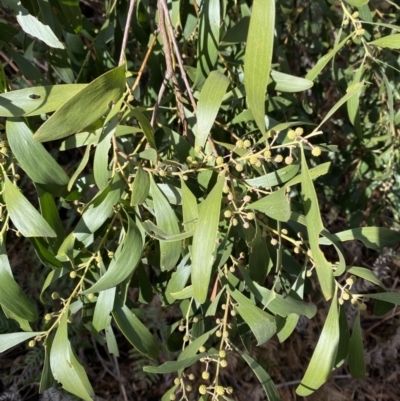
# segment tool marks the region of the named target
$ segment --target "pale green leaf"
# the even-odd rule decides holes
[[[315,179],[319,177],[328,173],[331,163],[332,162],[326,162],[310,169],[309,170],[309,174],[311,178],[311,179]],[[287,186],[292,186],[301,183],[302,177],[301,175],[298,176],[293,178],[288,182],[284,185]]]
[[[43,334],[43,332],[17,332],[19,333],[0,334],[0,353],[4,352],[16,345],[38,335],[39,335]]]
[[[34,139],[41,142],[64,138],[83,129],[101,117],[110,109],[111,102],[116,102],[122,97],[125,87],[125,64],[124,64],[100,76],[60,106],[56,111],[35,133]]]
[[[149,220],[145,220],[147,221],[141,223],[142,226],[145,231],[152,237],[160,241],[169,242],[174,242],[183,240],[192,236],[194,232],[194,230],[188,232],[184,232],[176,234],[168,234],[166,233],[158,227],[151,221]]]
[[[250,328],[257,340],[257,345],[261,345],[270,339],[276,332],[276,324],[273,316],[260,309],[250,300],[240,292],[237,290],[229,291],[232,297],[238,304],[235,309]]]
[[[131,275],[132,272],[136,269],[137,265],[141,258],[143,245],[142,236],[134,221],[130,218],[128,214],[124,214],[128,223],[126,232],[117,249],[113,258],[110,263],[106,272],[94,285],[81,293],[87,294],[106,290],[116,286],[122,282]]]
[[[371,42],[369,42],[369,45],[380,46],[378,47],[393,49],[400,49],[400,33],[398,34],[392,34],[375,40]]]
[[[207,297],[208,289],[210,281],[212,267],[215,257],[214,252],[215,252],[222,197],[222,191],[225,181],[224,173],[218,179],[217,183],[202,204],[199,212],[198,221],[194,232],[191,252],[192,268],[191,276],[193,287],[194,296],[199,303],[204,303]]]
[[[152,359],[156,359],[158,352],[158,347],[153,336],[143,324],[131,311],[127,306],[122,304],[121,300],[116,298],[112,314],[114,319],[122,333],[133,346],[142,354]]]
[[[299,164],[291,164],[293,165],[286,166],[277,170],[261,176],[253,178],[246,179],[245,182],[249,185],[253,187],[259,187],[267,189],[271,189],[272,187],[277,185],[281,185],[291,179],[296,175],[299,170]]]
[[[362,267],[352,266],[348,268],[345,270],[349,273],[368,281],[374,283],[385,291],[387,291],[386,287],[384,285],[376,276],[370,269]]]
[[[187,254],[180,262],[177,268],[176,272],[173,272],[169,281],[168,282],[167,287],[165,291],[165,297],[168,303],[172,304],[176,300],[172,295],[172,293],[180,292],[186,285],[188,280],[190,276],[191,268],[190,264],[188,262],[190,254]]]
[[[116,287],[113,287],[106,290],[100,292],[97,299],[95,308],[93,316],[93,321],[92,323],[94,328],[99,332],[105,329],[110,325],[111,321],[111,313],[113,309],[116,291]]]
[[[337,350],[339,342],[339,336],[340,332],[339,325],[339,317],[337,297],[335,295],[332,300],[331,306],[319,339],[305,374],[300,384],[296,389],[296,393],[301,396],[307,396],[311,394],[327,381],[334,365],[336,358]]]
[[[68,314],[66,310],[60,320],[51,348],[50,361],[51,370],[55,379],[61,384],[65,390],[73,394],[86,401],[91,401],[94,396],[94,393],[86,374],[85,370],[78,360],[74,352],[68,339],[68,323],[67,325]]]
[[[258,127],[263,134],[266,134],[264,121],[265,111],[265,101],[266,89],[270,74],[273,49],[275,22],[275,0],[254,0],[249,29],[244,63],[245,79],[245,85],[248,103]]]
[[[182,178],[181,181],[182,202],[183,218],[183,224],[186,232],[188,232],[194,229],[196,223],[198,218],[198,209],[196,199],[192,192],[190,190],[185,183],[185,182]]]
[[[149,194],[150,186],[150,180],[149,173],[146,171],[139,165],[137,169],[135,178],[132,185],[132,193],[130,202],[131,206],[136,206],[140,205],[145,202]]]
[[[360,7],[364,5],[368,4],[369,0],[345,0],[346,2],[352,6],[356,7]]]
[[[203,354],[198,354],[189,358],[179,360],[175,361],[168,361],[157,367],[153,366],[146,366],[142,369],[146,372],[160,374],[172,373],[182,369],[184,369],[195,364],[199,360],[210,355],[211,354],[205,353],[201,353]]]
[[[389,303],[396,305],[400,305],[400,292],[379,292],[381,293],[361,294],[359,295],[364,295],[365,297],[375,299]]]
[[[87,84],[70,84],[65,85],[42,86],[26,88],[12,91],[0,94],[0,117],[12,117],[31,116],[49,113],[57,109],[70,98],[87,86]]]
[[[290,208],[290,203],[288,198],[286,194],[286,189],[285,187],[275,191],[259,200],[248,205],[247,205],[246,209],[251,209],[257,210],[276,220],[285,222],[289,220],[291,211]]]
[[[171,235],[181,234],[180,233],[177,216],[171,206],[156,184],[153,179],[151,179],[150,186],[153,199],[155,216],[156,216],[157,226],[165,233]],[[162,270],[170,270],[174,268],[179,259],[181,251],[181,241],[169,242],[160,241],[160,266]]]
[[[197,146],[204,147],[211,129],[213,125],[217,115],[227,88],[229,84],[229,79],[219,71],[212,71],[206,80],[200,94],[200,98],[198,102],[197,115],[197,134],[195,140],[195,145]]]
[[[54,185],[61,186],[68,184],[69,179],[66,173],[41,144],[33,140],[33,134],[23,120],[17,119],[8,119],[6,123],[7,137],[11,149],[20,166],[35,183],[46,185],[50,187]]]
[[[81,160],[74,173],[71,177],[68,183],[67,188],[70,192],[75,182],[81,173],[85,168],[89,160],[90,155],[91,145],[87,145],[84,154],[81,159]]]
[[[298,77],[284,73],[273,70],[271,70],[271,76],[275,84],[275,90],[282,92],[291,93],[304,91],[309,89],[315,84],[311,80],[303,78]]]
[[[326,299],[328,299],[332,297],[334,289],[334,283],[332,267],[330,263],[326,259],[319,247],[319,236],[324,228],[320,214],[318,201],[314,186],[309,172],[303,148],[301,148],[302,154],[302,171],[301,175],[302,179],[302,194],[303,198],[307,229],[312,256],[314,260],[318,278],[321,286],[321,289]]]
[[[364,378],[366,373],[364,357],[364,350],[361,330],[360,317],[360,312],[358,309],[357,313],[349,343],[349,353],[348,357],[349,367],[350,372],[353,378]]]
[[[13,223],[19,232],[25,237],[55,237],[56,234],[47,222],[22,194],[17,187],[13,185],[6,175],[3,175],[4,183],[4,191],[3,195],[7,210]]]

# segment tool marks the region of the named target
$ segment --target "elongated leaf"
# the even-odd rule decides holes
[[[296,390],[297,395],[306,396],[311,394],[327,381],[334,365],[336,358],[337,350],[339,342],[339,336],[340,332],[339,325],[339,318],[337,298],[336,294],[332,300],[330,309],[318,342],[302,381]]]
[[[222,196],[222,191],[225,181],[224,173],[218,179],[217,183],[202,204],[199,214],[197,225],[194,232],[191,252],[192,266],[191,278],[192,280],[194,295],[198,302],[204,303],[207,297],[208,289],[210,281],[212,267],[215,257],[214,252],[215,252],[220,212]]]
[[[294,76],[284,73],[272,70],[271,71],[271,76],[276,85],[275,90],[283,92],[291,93],[304,91],[310,89],[313,85],[313,81],[307,79]]]
[[[115,296],[116,292],[116,286],[104,291],[101,291],[97,299],[97,300],[93,316],[93,326],[98,332],[107,328],[111,323],[111,313],[113,309]]]
[[[0,304],[8,309],[10,313],[22,319],[25,319],[29,321],[35,321],[38,317],[37,312],[28,298],[13,278],[11,269],[5,247],[4,239],[0,239]]]
[[[371,270],[366,268],[354,266],[353,266],[345,270],[349,273],[364,279],[373,283],[380,287],[385,291],[387,291],[386,287],[384,285],[376,276]]]
[[[324,56],[319,59],[316,64],[307,74],[305,78],[313,81],[329,62],[336,54],[346,43],[353,35],[353,33],[349,35],[339,43],[328,53]]]
[[[379,46],[380,47],[392,49],[400,49],[400,34],[392,34],[375,40],[371,42],[369,42],[369,45]]]
[[[205,0],[201,2],[199,30],[198,50],[197,48],[198,59],[196,71],[195,87],[201,86],[204,81],[212,70],[213,70],[218,57],[219,36],[221,20],[220,22],[220,0]]]
[[[359,103],[360,93],[362,92],[358,91],[356,95],[350,98],[347,103],[347,107],[349,118],[352,124],[358,128],[359,122]],[[357,84],[361,81],[361,79],[363,72],[363,63],[357,70],[352,81],[350,86]]]
[[[68,313],[64,312],[56,332],[51,349],[50,358],[50,362],[51,370],[55,379],[62,384],[64,389],[76,395],[86,401],[91,401],[94,396],[94,393],[86,374],[85,370],[78,360],[74,352],[68,339],[68,330],[67,325]]]
[[[351,374],[353,378],[364,378],[366,372],[365,367],[364,354],[364,350],[361,330],[360,319],[360,311],[358,310],[356,318],[354,324],[352,333],[350,338],[349,347],[349,369]]]
[[[345,0],[347,3],[351,5],[356,7],[360,7],[364,5],[368,4],[369,0]]]
[[[237,290],[232,291],[228,291],[238,304],[235,308],[245,322],[247,323],[257,340],[257,345],[261,345],[270,339],[276,333],[276,324],[273,316],[260,309],[256,306],[246,297]]]
[[[132,187],[131,204],[131,206],[137,206],[142,204],[146,200],[149,193],[150,187],[150,178],[148,173],[139,165],[136,174]]]
[[[0,353],[4,352],[16,345],[29,339],[37,336],[43,334],[43,332],[17,332],[19,333],[0,334]]]
[[[268,216],[276,220],[285,222],[289,220],[291,211],[290,210],[290,204],[287,196],[286,195],[286,188],[282,188],[276,191],[275,191],[261,199],[248,205],[246,209],[262,211],[264,213]]]
[[[171,277],[168,283],[165,291],[165,295],[167,302],[172,304],[176,300],[171,294],[181,291],[185,287],[190,276],[191,267],[188,262],[190,254],[187,254],[182,260],[177,267],[176,272],[172,273]]]
[[[64,16],[75,32],[78,33],[82,30],[82,20],[81,13],[78,0],[57,0],[58,3]]]
[[[281,185],[291,179],[296,175],[299,170],[299,164],[291,164],[293,165],[286,166],[282,168],[272,172],[259,177],[247,179],[246,178],[245,182],[253,187],[260,187],[270,189],[274,186]]]
[[[109,172],[108,168],[109,162],[109,152],[111,145],[111,137],[115,134],[116,128],[118,121],[118,115],[115,115],[104,127],[103,131],[100,137],[99,142],[96,147],[93,165],[93,170],[95,181],[99,189],[102,190],[108,185],[109,177]]]
[[[15,119],[8,119],[6,123],[7,137],[10,147],[20,166],[35,183],[51,186],[54,185],[64,186],[68,183],[69,177],[42,145],[33,140],[32,132],[24,122],[17,118]]]
[[[154,182],[152,178],[150,184],[154,205],[154,210],[158,227],[167,234],[175,235],[180,233],[178,222],[178,220],[172,208],[158,187]],[[175,267],[180,256],[181,248],[181,241],[176,241],[174,242],[160,242],[160,266],[162,270],[170,270]]]
[[[68,183],[67,188],[70,192],[75,182],[88,163],[90,155],[91,145],[87,145],[85,151],[85,152],[79,164],[74,173],[71,177]]]
[[[307,229],[312,256],[315,262],[315,265],[319,281],[321,285],[321,289],[326,299],[332,298],[334,287],[334,283],[332,267],[330,263],[326,259],[319,247],[319,234],[324,230],[320,214],[318,201],[314,186],[309,172],[303,148],[301,148],[302,154],[302,193],[304,202],[304,206],[306,218]]]
[[[144,229],[150,236],[159,240],[159,241],[170,242],[174,242],[183,240],[192,236],[194,232],[194,230],[188,232],[184,232],[176,234],[168,234],[159,229],[152,221],[148,220],[146,221],[141,223],[141,224]]]
[[[47,222],[22,194],[17,187],[13,185],[6,175],[3,175],[4,183],[4,191],[3,195],[7,210],[13,223],[23,236],[28,237],[55,237],[56,234]]]
[[[168,361],[161,365],[156,367],[154,366],[146,366],[142,369],[146,372],[160,374],[172,373],[182,369],[184,369],[192,365],[200,359],[212,354],[202,353],[202,354],[198,354],[189,358],[184,359],[175,361]]]
[[[275,0],[254,0],[252,12],[251,16],[244,63],[245,79],[245,85],[248,103],[253,115],[255,121],[262,134],[266,133],[264,120],[265,112],[265,99],[266,89],[271,69],[275,23]]]
[[[198,209],[196,199],[192,192],[190,190],[185,183],[183,179],[181,180],[182,200],[183,220],[183,224],[186,231],[190,231],[194,229],[196,222],[197,224],[198,213]]]
[[[222,100],[229,84],[229,79],[218,71],[212,71],[206,80],[201,92],[197,110],[197,134],[195,140],[195,145],[197,146],[204,147],[208,136],[216,118],[219,109],[222,103]]]
[[[75,95],[88,85],[84,84],[68,84],[66,85],[42,86],[21,89],[0,94],[0,117],[12,117],[31,116],[49,113],[57,109],[70,98]]]
[[[16,16],[17,20],[21,27],[23,31],[42,41],[51,47],[63,49],[64,47],[62,43],[61,43],[48,25],[45,25],[41,22],[35,17],[30,14],[27,9],[22,6],[21,2],[16,2],[12,0],[1,0],[5,5],[11,8]]]
[[[41,142],[64,138],[81,130],[89,125],[106,113],[109,108],[110,102],[116,102],[122,97],[125,86],[125,65],[121,65],[99,77],[65,102],[56,111],[35,133],[34,139]]]
[[[310,169],[309,168],[309,172],[311,179],[315,179],[319,177],[328,173],[331,164],[330,162],[326,162]],[[286,186],[292,186],[301,183],[302,176],[300,175],[296,177],[295,177],[288,182],[287,181]]]
[[[365,297],[379,300],[396,305],[400,305],[400,293],[398,292],[380,292],[382,293],[366,294],[362,294],[360,295],[365,295]]]
[[[252,358],[247,354],[242,351],[234,345],[232,344],[233,348],[239,353],[249,366],[252,370],[260,382],[267,396],[269,401],[281,401],[280,395],[275,386],[271,378],[267,372]]]
[[[95,198],[93,198],[91,202],[87,204],[73,234],[79,241],[83,241],[101,227],[101,225],[105,222],[112,212],[112,208],[116,203],[120,201],[125,184],[123,180],[116,174],[113,179],[105,189],[97,194]]]
[[[152,335],[139,319],[132,313],[126,305],[123,305],[120,299],[116,298],[112,314],[120,330],[131,344],[142,354],[152,359],[156,359],[158,352],[158,347]]]
[[[395,246],[400,243],[400,233],[396,231],[381,227],[362,227],[358,228],[352,229],[333,234],[338,240],[343,242],[353,240],[358,240],[363,242],[367,247],[378,251],[383,249],[385,247],[391,247]],[[327,245],[326,240],[322,239],[321,244]]]
[[[105,274],[90,288],[81,293],[85,294],[106,290],[119,284],[127,278],[136,268],[141,257],[143,245],[141,233],[133,220],[126,213],[126,218],[128,222],[128,225],[126,233],[117,250]]]
[[[148,118],[142,113],[138,110],[133,108],[131,108],[130,113],[132,116],[136,118],[145,135],[147,140],[152,149],[157,149],[157,147],[155,141],[153,129]]]

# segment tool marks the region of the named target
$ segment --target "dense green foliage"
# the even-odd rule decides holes
[[[281,399],[264,365],[250,355],[251,344],[263,345],[275,334],[282,343],[293,333],[301,316],[312,319],[322,298],[330,305],[320,337],[296,394],[307,397],[325,383],[332,371],[347,361],[353,378],[365,376],[360,313],[368,308],[379,316],[400,303],[400,294],[387,291],[383,283],[366,266],[349,264],[341,243],[355,239],[377,252],[399,244],[399,134],[400,8],[391,1],[198,0],[105,1],[100,13],[85,16],[77,0],[1,0],[4,7],[0,22],[2,66],[0,85],[0,117],[4,119],[1,141],[1,206],[0,303],[5,317],[18,321],[20,330],[0,334],[0,353],[27,340],[31,347],[45,346],[45,357],[40,392],[57,382],[85,401],[95,395],[74,347],[75,327],[83,327],[112,354],[119,355],[115,332],[120,331],[138,352],[153,361],[172,358],[158,367],[156,361],[143,369],[148,373],[177,374],[174,384],[161,399],[233,400],[233,389],[219,381],[219,370],[227,366],[228,353],[238,353],[260,381],[269,400]],[[46,274],[36,299],[28,299],[14,276],[5,250],[14,236],[27,238]],[[154,301],[161,309],[176,308],[182,317],[162,328],[163,345],[156,330],[143,324],[144,312]],[[205,383],[191,390],[191,377],[186,370],[197,363]],[[369,294],[357,293],[353,286],[356,279],[372,282],[376,288]],[[345,302],[358,308],[353,328],[347,326]],[[339,231],[331,224],[341,217]]]

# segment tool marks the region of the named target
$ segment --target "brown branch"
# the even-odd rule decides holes
[[[120,55],[119,64],[117,65],[122,65],[124,62],[126,46],[127,46],[128,36],[132,18],[134,6],[135,4],[135,0],[130,0],[126,23],[124,31],[123,39],[121,47],[121,51]]]

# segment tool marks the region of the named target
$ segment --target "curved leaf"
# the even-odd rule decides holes
[[[271,70],[271,76],[276,85],[275,90],[283,92],[292,93],[304,91],[309,89],[315,84],[311,80],[291,75],[273,70]]]
[[[222,191],[225,181],[224,173],[218,179],[216,184],[203,203],[199,212],[198,221],[194,232],[191,252],[192,266],[191,278],[193,286],[194,295],[197,301],[201,303],[205,302],[207,296],[213,262],[214,262],[214,254],[216,246],[217,235],[222,197]]]
[[[123,96],[125,85],[125,64],[124,64],[100,76],[60,106],[56,111],[36,132],[34,136],[35,140],[42,142],[63,138],[85,128],[102,116],[109,110],[110,103],[118,101]]]
[[[245,85],[248,103],[258,127],[263,134],[266,134],[264,117],[265,115],[265,99],[266,89],[271,69],[275,23],[275,0],[254,0],[250,23],[244,62],[245,80]]]
[[[43,334],[43,332],[17,332],[19,333],[0,334],[0,353],[4,352],[16,345],[27,340],[36,336],[39,335]]]
[[[400,49],[400,34],[392,34],[378,39],[371,42],[369,42],[369,45],[379,46],[380,47],[392,49]]]
[[[352,333],[350,338],[349,347],[349,354],[348,358],[349,364],[349,369],[351,374],[353,378],[364,378],[366,373],[365,367],[364,354],[364,350],[362,336],[360,320],[360,311],[358,310],[356,318],[354,324]]]

